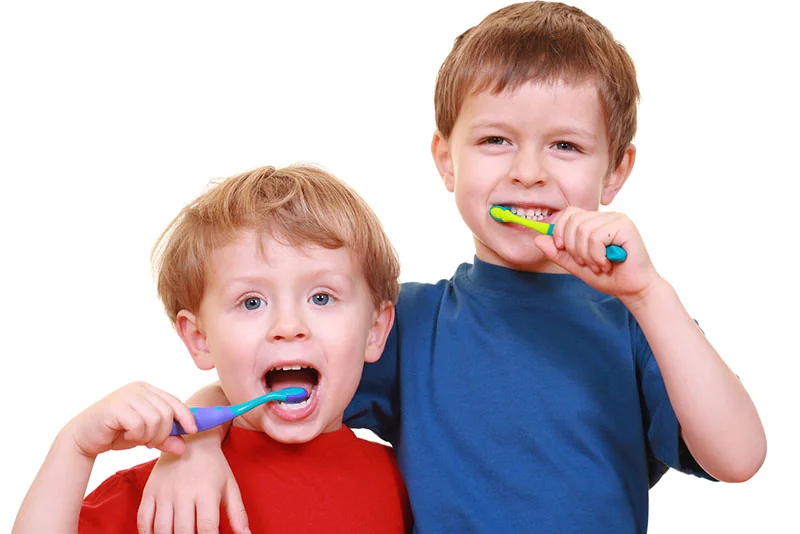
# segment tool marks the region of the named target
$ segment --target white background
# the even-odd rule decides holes
[[[505,2],[484,0],[413,3],[271,2],[258,3],[164,2],[50,2],[4,3],[0,11],[0,172],[2,383],[4,483],[0,530],[10,530],[16,510],[59,428],[80,410],[125,383],[141,378],[184,398],[217,376],[196,370],[158,303],[149,263],[150,248],[169,220],[211,180],[266,164],[282,166],[299,160],[319,163],[355,187],[379,214],[401,257],[403,281],[433,281],[450,276],[459,263],[473,259],[472,240],[436,173],[428,148],[434,127],[432,96],[436,72],[456,36]],[[788,532],[798,524],[798,389],[796,219],[798,120],[797,51],[796,9],[791,2],[650,2],[586,0],[577,4],[609,27],[629,51],[637,65],[642,94],[636,168],[612,208],[629,214],[642,233],[658,269],[674,286],[726,361],[742,378],[759,409],[770,441],[767,461],[754,479],[742,485],[713,484],[672,472],[651,493],[650,532]],[[90,488],[115,471],[154,456],[151,450],[104,454],[98,461]]]

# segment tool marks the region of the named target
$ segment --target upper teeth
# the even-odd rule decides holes
[[[278,370],[286,371],[299,370],[306,368],[311,368],[311,366],[303,365],[295,364],[297,365],[286,365],[272,368],[271,371]]]
[[[526,218],[530,220],[542,220],[546,218],[552,214],[553,210],[546,208],[532,208],[526,209],[512,206],[510,209],[513,213],[521,217]]]

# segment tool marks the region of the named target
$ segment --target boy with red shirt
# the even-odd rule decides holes
[[[216,368],[222,389],[232,402],[239,403],[285,387],[303,387],[310,397],[298,404],[272,402],[237,417],[222,448],[236,478],[246,507],[265,511],[248,516],[255,533],[294,529],[334,532],[407,532],[412,526],[406,491],[390,448],[357,438],[342,422],[343,414],[359,383],[364,363],[379,360],[394,319],[394,307],[398,294],[399,265],[393,249],[372,211],[353,191],[328,173],[312,166],[293,166],[283,169],[265,167],[227,179],[185,207],[162,236],[156,251],[159,295],[174,326],[200,369]],[[191,434],[197,431],[190,410],[176,398],[146,383],[128,384],[81,413],[61,430],[21,507],[13,530],[14,534],[48,532],[137,532],[137,513],[143,490],[155,461],[119,472],[104,482],[82,502],[95,458],[103,452],[145,445],[180,455],[186,450],[182,438],[169,435],[175,419]],[[229,529],[227,519],[221,521],[222,533]]]

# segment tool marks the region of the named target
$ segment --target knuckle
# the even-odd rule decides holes
[[[198,517],[197,522],[197,532],[201,534],[214,534],[218,532],[218,525],[216,521],[212,518],[208,517]]]

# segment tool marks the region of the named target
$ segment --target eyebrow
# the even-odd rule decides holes
[[[598,137],[594,134],[582,128],[563,127],[553,128],[552,133],[555,135],[574,135],[586,139],[593,141],[597,141]]]
[[[597,142],[599,137],[585,129],[578,127],[556,127],[549,130],[549,134],[557,136],[564,135],[574,135],[584,139]],[[469,132],[474,132],[483,129],[495,129],[514,132],[517,131],[515,127],[507,123],[490,120],[476,122],[469,127]]]
[[[355,279],[351,276],[342,273],[329,271],[330,270],[321,269],[302,274],[302,282],[312,284],[320,282],[323,286],[327,283],[346,284],[352,284]],[[226,291],[233,287],[240,285],[248,286],[253,285],[259,285],[263,283],[271,281],[271,276],[251,275],[245,275],[233,277],[225,282],[223,287]]]
[[[493,121],[478,121],[470,126],[469,130],[473,131],[486,128],[487,129],[492,129],[511,130],[513,129],[509,124],[501,122]]]

